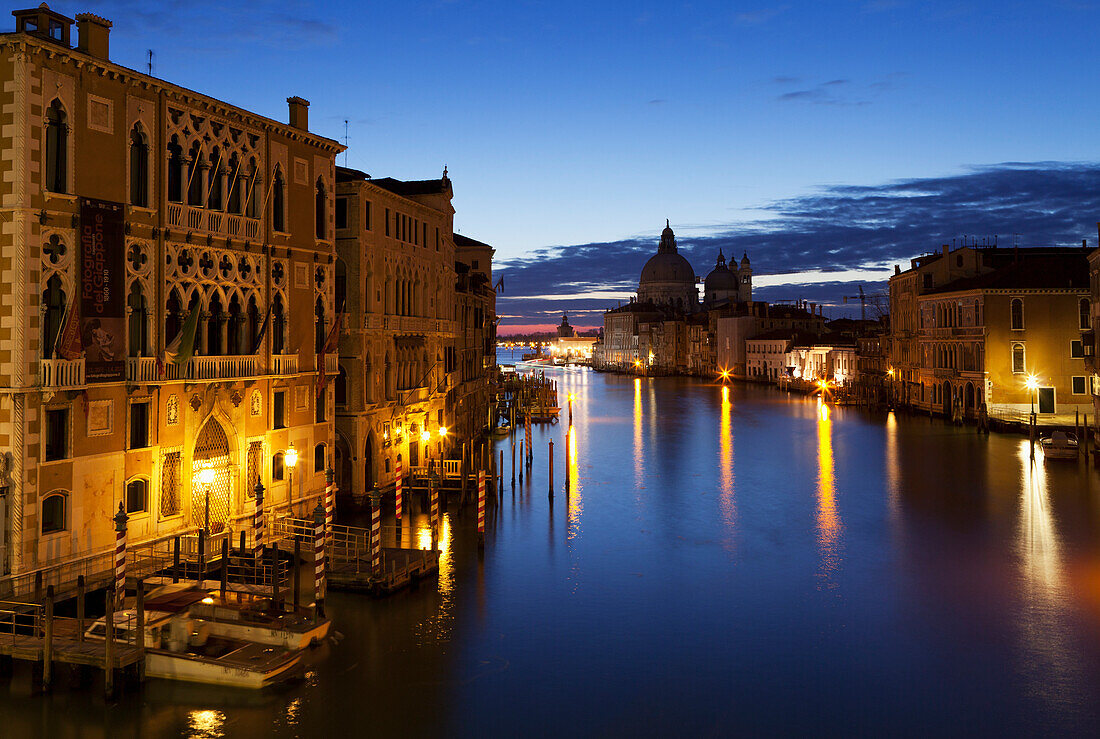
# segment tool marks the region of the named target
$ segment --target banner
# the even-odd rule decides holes
[[[121,204],[84,198],[80,200],[81,211],[80,238],[80,336],[85,355],[85,378],[88,383],[124,380],[125,374],[125,267],[124,210]]]

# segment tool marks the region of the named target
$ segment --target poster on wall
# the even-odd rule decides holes
[[[124,208],[122,204],[82,198],[80,224],[80,313],[81,341],[85,354],[85,376],[88,383],[124,380],[125,374],[125,269]]]

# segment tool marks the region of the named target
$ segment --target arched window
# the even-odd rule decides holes
[[[172,289],[166,302],[166,306],[164,324],[164,339],[166,343],[170,343],[175,339],[182,327],[182,303],[178,292],[174,289]]]
[[[325,470],[326,462],[326,447],[324,443],[320,443],[315,446],[314,453],[314,472],[322,472]]]
[[[1019,374],[1025,373],[1026,369],[1025,358],[1025,346],[1021,343],[1016,343],[1012,345],[1012,373]]]
[[[47,359],[52,357],[59,330],[64,320],[65,306],[65,295],[62,289],[60,277],[56,273],[47,281],[47,285],[42,297],[44,309],[43,320],[42,357]]]
[[[139,282],[135,281],[130,289],[127,301],[130,312],[128,319],[128,342],[129,356],[134,357],[148,356],[148,313],[147,304]]]
[[[132,205],[143,207],[148,206],[148,146],[139,126],[135,125],[130,134],[130,201]]]
[[[183,151],[174,135],[172,140],[167,146],[168,159],[167,170],[167,197],[170,202],[182,202],[183,198],[182,192],[183,188]]]
[[[315,307],[315,316],[316,320],[315,329],[315,353],[320,354],[323,350],[326,338],[325,333],[325,310],[323,298],[319,297],[316,302]]]
[[[67,193],[67,142],[68,132],[67,115],[59,100],[55,99],[47,109],[45,138],[46,138],[45,186],[48,191],[59,193]]]
[[[239,159],[235,152],[228,161],[227,172],[229,178],[228,185],[227,211],[236,214],[240,214],[242,210],[241,186],[242,182]]]
[[[1018,298],[1013,298],[1010,304],[1011,324],[1011,329],[1016,330],[1022,330],[1024,327],[1024,308],[1022,299]]]
[[[373,379],[371,369],[370,357],[366,356],[364,359],[364,399],[366,403],[370,403],[374,402],[374,396]]]
[[[345,262],[338,257],[336,261],[335,273],[334,294],[335,298],[334,302],[337,312],[344,312],[346,305],[346,283],[347,279]],[[369,286],[367,292],[369,295]]]
[[[347,399],[347,375],[343,366],[341,364],[334,384],[335,402],[338,405],[346,405]]]
[[[204,202],[203,191],[203,179],[201,171],[205,166],[199,145],[196,143],[192,148],[190,152],[190,160],[188,169],[187,201],[189,205],[199,207],[203,206]]]
[[[276,294],[273,302],[271,323],[272,337],[272,354],[283,354],[285,350],[285,324],[284,309],[281,295]]]
[[[230,300],[228,311],[227,336],[227,354],[240,355],[245,353],[245,349],[242,348],[242,325],[244,320],[238,295],[234,294]]]
[[[255,158],[253,156],[249,163],[249,170],[245,184],[245,215],[252,218],[259,218],[260,200],[262,196],[262,187]]]
[[[315,216],[316,236],[319,240],[326,238],[326,228],[327,206],[326,194],[323,179],[319,178],[316,183],[315,204]]]
[[[225,352],[222,340],[221,326],[225,319],[222,303],[219,296],[215,293],[211,298],[209,306],[207,328],[207,354],[211,356],[220,356]]]
[[[283,452],[278,452],[273,456],[272,463],[272,480],[284,480],[284,456]]]
[[[246,336],[247,344],[244,350],[250,354],[254,354],[258,350],[257,343],[259,338],[258,333],[261,325],[259,311],[255,298],[250,296],[246,312],[247,320]]]
[[[275,231],[286,232],[285,215],[285,185],[281,169],[277,166],[275,170],[272,188],[272,227]]]
[[[41,511],[42,535],[67,530],[67,495],[63,493],[51,493],[42,500]]]
[[[125,500],[126,512],[129,514],[145,512],[148,504],[147,483],[145,479],[135,479],[126,484]]]
[[[222,173],[225,165],[221,151],[216,147],[212,150],[210,158],[211,164],[207,172],[207,186],[206,207],[215,210],[221,210],[223,205]]]
[[[1079,328],[1083,330],[1091,329],[1090,303],[1089,299],[1081,299],[1079,302]]]

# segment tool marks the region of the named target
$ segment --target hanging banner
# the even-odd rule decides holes
[[[124,212],[122,204],[81,198],[80,252],[80,312],[81,341],[85,354],[85,378],[88,383],[124,380],[125,374],[125,263]]]

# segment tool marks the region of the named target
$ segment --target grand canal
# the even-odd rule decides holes
[[[61,687],[48,696],[31,695],[25,669],[0,691],[3,736],[206,736],[740,734],[744,733],[1097,734],[1100,723],[1100,475],[1079,465],[1031,459],[1025,438],[982,435],[925,418],[834,408],[824,415],[814,400],[766,389],[671,378],[644,379],[553,369],[563,394],[574,392],[574,442],[565,463],[566,411],[560,425],[535,429],[535,467],[513,491],[507,472],[502,504],[491,514],[484,553],[477,552],[474,512],[450,507],[442,534],[444,549],[439,579],[383,601],[332,592],[328,604],[341,638],[315,651],[304,679],[260,695],[153,681],[107,706],[98,690]],[[556,495],[548,500],[546,441],[557,445]]]

